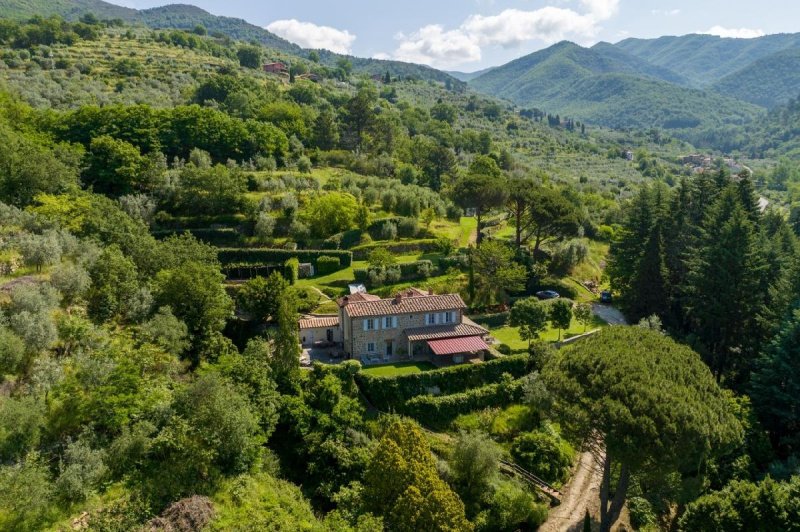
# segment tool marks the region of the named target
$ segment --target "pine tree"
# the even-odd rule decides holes
[[[629,317],[635,322],[644,317],[654,315],[663,316],[668,304],[667,294],[668,288],[668,272],[665,264],[661,228],[657,222],[653,227],[647,240],[643,254],[637,266],[636,271],[631,282],[631,294],[628,300]]]
[[[761,290],[765,266],[756,230],[743,208],[735,188],[729,186],[719,198],[708,217],[690,262],[690,271],[686,288],[688,295],[688,311],[695,333],[705,349],[707,361],[717,379],[746,377],[741,374],[746,357],[752,356],[755,338],[757,332],[756,321],[763,302]]]
[[[631,285],[636,273],[638,265],[644,252],[644,246],[649,237],[661,208],[657,201],[662,201],[665,195],[651,187],[645,186],[639,192],[625,207],[625,221],[617,239],[612,243],[607,271],[611,282],[612,288],[620,294],[622,302],[626,307],[630,299],[635,297]]]
[[[800,443],[800,310],[795,310],[783,326],[775,339],[758,361],[752,377],[751,394],[755,406],[766,429],[770,431],[775,444],[795,449]]]

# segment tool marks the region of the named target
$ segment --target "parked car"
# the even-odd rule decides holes
[[[548,300],[560,298],[560,294],[558,292],[551,290],[543,290],[545,291],[540,291],[535,294],[538,299],[543,300]]]
[[[609,290],[604,290],[606,291],[602,291],[600,295],[600,299],[601,303],[605,303],[607,304],[612,302],[612,292]]]

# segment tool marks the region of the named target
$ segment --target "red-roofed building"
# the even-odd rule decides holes
[[[263,71],[267,73],[280,74],[289,74],[289,69],[285,64],[281,62],[274,62],[270,63],[263,64]]]
[[[341,339],[341,347],[347,357],[359,359],[366,363],[372,363],[427,359],[439,366],[482,360],[488,347],[485,340],[489,332],[464,316],[466,306],[458,294],[448,294],[438,295],[415,288],[409,288],[386,300],[367,293],[354,293],[337,300],[339,308],[338,317],[322,318],[305,318],[300,322],[301,336],[304,345],[313,345],[323,333],[326,338]],[[336,332],[330,332],[335,322]]]

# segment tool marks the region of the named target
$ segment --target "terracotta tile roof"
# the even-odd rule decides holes
[[[427,342],[434,354],[441,356],[465,353],[472,353],[489,349],[489,346],[479,337],[465,337],[461,338],[456,338],[437,340],[432,340]]]
[[[299,320],[299,327],[301,330],[305,329],[338,327],[339,323],[339,319],[338,316],[332,316],[328,317],[307,317]]]
[[[414,287],[412,287],[399,292],[399,295],[403,297],[427,297],[433,294]]]
[[[488,334],[487,330],[474,324],[464,323],[459,324],[424,327],[408,329],[405,332],[409,341],[416,341],[475,336],[482,336]]]
[[[341,307],[354,303],[366,301],[380,301],[381,297],[366,293],[355,293],[338,299],[337,304]]]
[[[349,317],[366,317],[433,312],[448,310],[465,309],[466,305],[458,294],[448,294],[446,295],[430,295],[423,297],[403,297],[391,299],[384,299],[373,301],[351,302],[344,307]]]

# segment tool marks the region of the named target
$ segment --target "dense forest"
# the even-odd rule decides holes
[[[564,517],[583,530],[611,530],[614,523],[640,530],[796,530],[800,521],[800,411],[799,171],[791,159],[769,160],[733,176],[722,159],[700,173],[679,163],[694,148],[657,130],[613,131],[469,92],[445,75],[428,79],[344,58],[274,49],[208,31],[205,26],[160,30],[85,13],[69,19],[37,17],[0,20],[0,500],[2,530],[167,530],[504,531],[550,529],[578,464],[591,463],[597,483],[590,512]],[[413,287],[462,297],[468,315],[496,340],[483,362],[438,368],[428,364],[368,365],[356,360],[301,364],[300,315],[334,315],[350,284],[358,282],[377,296],[392,297]],[[603,290],[625,314],[614,327],[596,308]],[[286,73],[266,73],[262,64],[285,61]],[[545,301],[536,296],[550,290],[562,297]]]

